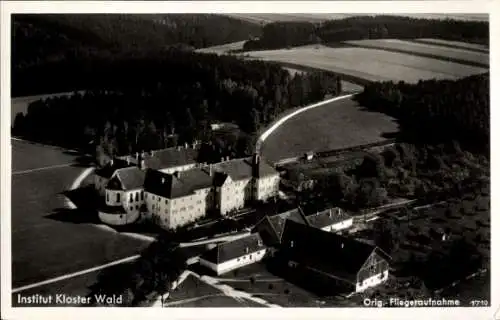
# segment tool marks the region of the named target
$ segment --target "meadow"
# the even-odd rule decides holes
[[[416,56],[425,56],[442,60],[455,61],[465,64],[485,67],[489,67],[489,54],[487,53],[479,52],[464,48],[457,48],[447,47],[437,44],[414,42],[410,40],[386,39],[372,39],[368,40],[345,41],[344,43],[365,48],[370,48],[405,53]]]
[[[248,52],[244,55],[249,57],[278,62],[289,66],[294,65],[297,69],[301,66],[335,72],[348,77],[356,78],[360,81],[405,81],[413,84],[420,80],[435,79],[455,79],[485,72],[489,69],[446,61],[403,53],[391,52],[383,50],[357,47],[328,47],[320,45],[311,45],[309,46],[297,47],[286,49]]]
[[[288,120],[263,142],[261,151],[264,157],[270,161],[274,161],[295,156],[299,156],[309,151],[323,151],[344,148],[386,140],[388,135],[398,132],[398,124],[390,117],[380,113],[364,111],[354,100],[347,99],[312,109]]]
[[[136,254],[146,247],[149,243],[98,228],[94,225],[96,216],[89,212],[67,209],[63,192],[71,186],[73,182],[84,169],[75,159],[70,157],[57,148],[36,145],[14,140],[12,143],[13,163],[11,215],[12,259],[12,284],[14,288],[89,268]],[[74,164],[65,165],[72,159]],[[59,164],[65,164],[61,167],[52,167]]]

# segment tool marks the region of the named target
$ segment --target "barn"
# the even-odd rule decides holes
[[[324,292],[336,293],[343,292],[360,292],[380,284],[388,279],[390,257],[379,248],[365,243],[330,232],[324,231],[305,224],[287,220],[281,237],[280,258],[287,263],[289,268],[296,269],[298,274],[312,286],[317,288]]]

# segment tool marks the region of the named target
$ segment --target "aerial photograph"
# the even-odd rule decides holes
[[[33,307],[276,308],[314,307],[319,308],[491,307],[490,172],[490,31],[489,14],[277,14],[223,13],[101,14],[97,13],[33,14],[11,14],[11,207],[11,299],[13,309]]]

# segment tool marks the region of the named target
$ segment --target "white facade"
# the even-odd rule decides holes
[[[387,270],[383,272],[366,279],[364,281],[356,283],[356,292],[361,292],[371,287],[374,287],[384,282],[388,279],[388,272]]]
[[[241,256],[237,258],[218,264],[200,258],[200,265],[204,266],[214,271],[219,275],[223,274],[225,273],[242,267],[262,260],[266,253],[266,248],[261,249],[261,250]]]
[[[220,209],[221,214],[224,215],[229,212],[233,210],[241,209],[245,206],[245,202],[250,198],[251,190],[251,180],[250,178],[242,180],[234,181],[228,176],[226,180],[222,186],[217,188],[217,201],[218,209]]]
[[[205,216],[207,209],[212,202],[213,193],[211,188],[207,188],[198,190],[194,193],[184,197],[170,199],[151,193],[145,192],[145,202],[148,213],[148,217],[152,219],[162,227],[168,229],[173,229],[193,222]]]
[[[328,226],[322,228],[323,231],[333,232],[337,232],[352,227],[353,223],[353,218],[349,218],[349,219],[344,220]]]
[[[265,200],[273,196],[277,196],[279,189],[279,173],[274,175],[270,175],[256,180],[255,193],[255,200]]]

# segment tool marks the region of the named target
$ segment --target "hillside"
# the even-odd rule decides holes
[[[206,47],[244,40],[260,35],[261,27],[252,23],[229,17],[210,14],[161,14],[155,15],[91,14],[55,15],[14,15],[12,21],[12,46],[13,96],[58,92],[59,88],[55,87],[49,92],[47,87],[42,91],[30,87],[30,79],[32,72],[36,73],[37,69],[43,69],[54,62],[75,63],[82,65],[92,56],[109,56],[126,53],[147,55],[148,52],[155,52],[173,46],[189,49]]]
[[[486,44],[487,46],[489,37],[489,26],[487,21],[477,21],[442,19],[428,19],[385,15],[383,16],[358,16],[341,19],[334,19],[320,22],[312,20],[279,21],[265,24],[263,28],[262,36],[258,39],[247,41],[244,46],[245,51],[251,50],[274,49],[310,44],[331,43],[353,40],[376,39],[392,38],[401,39],[432,38]]]

